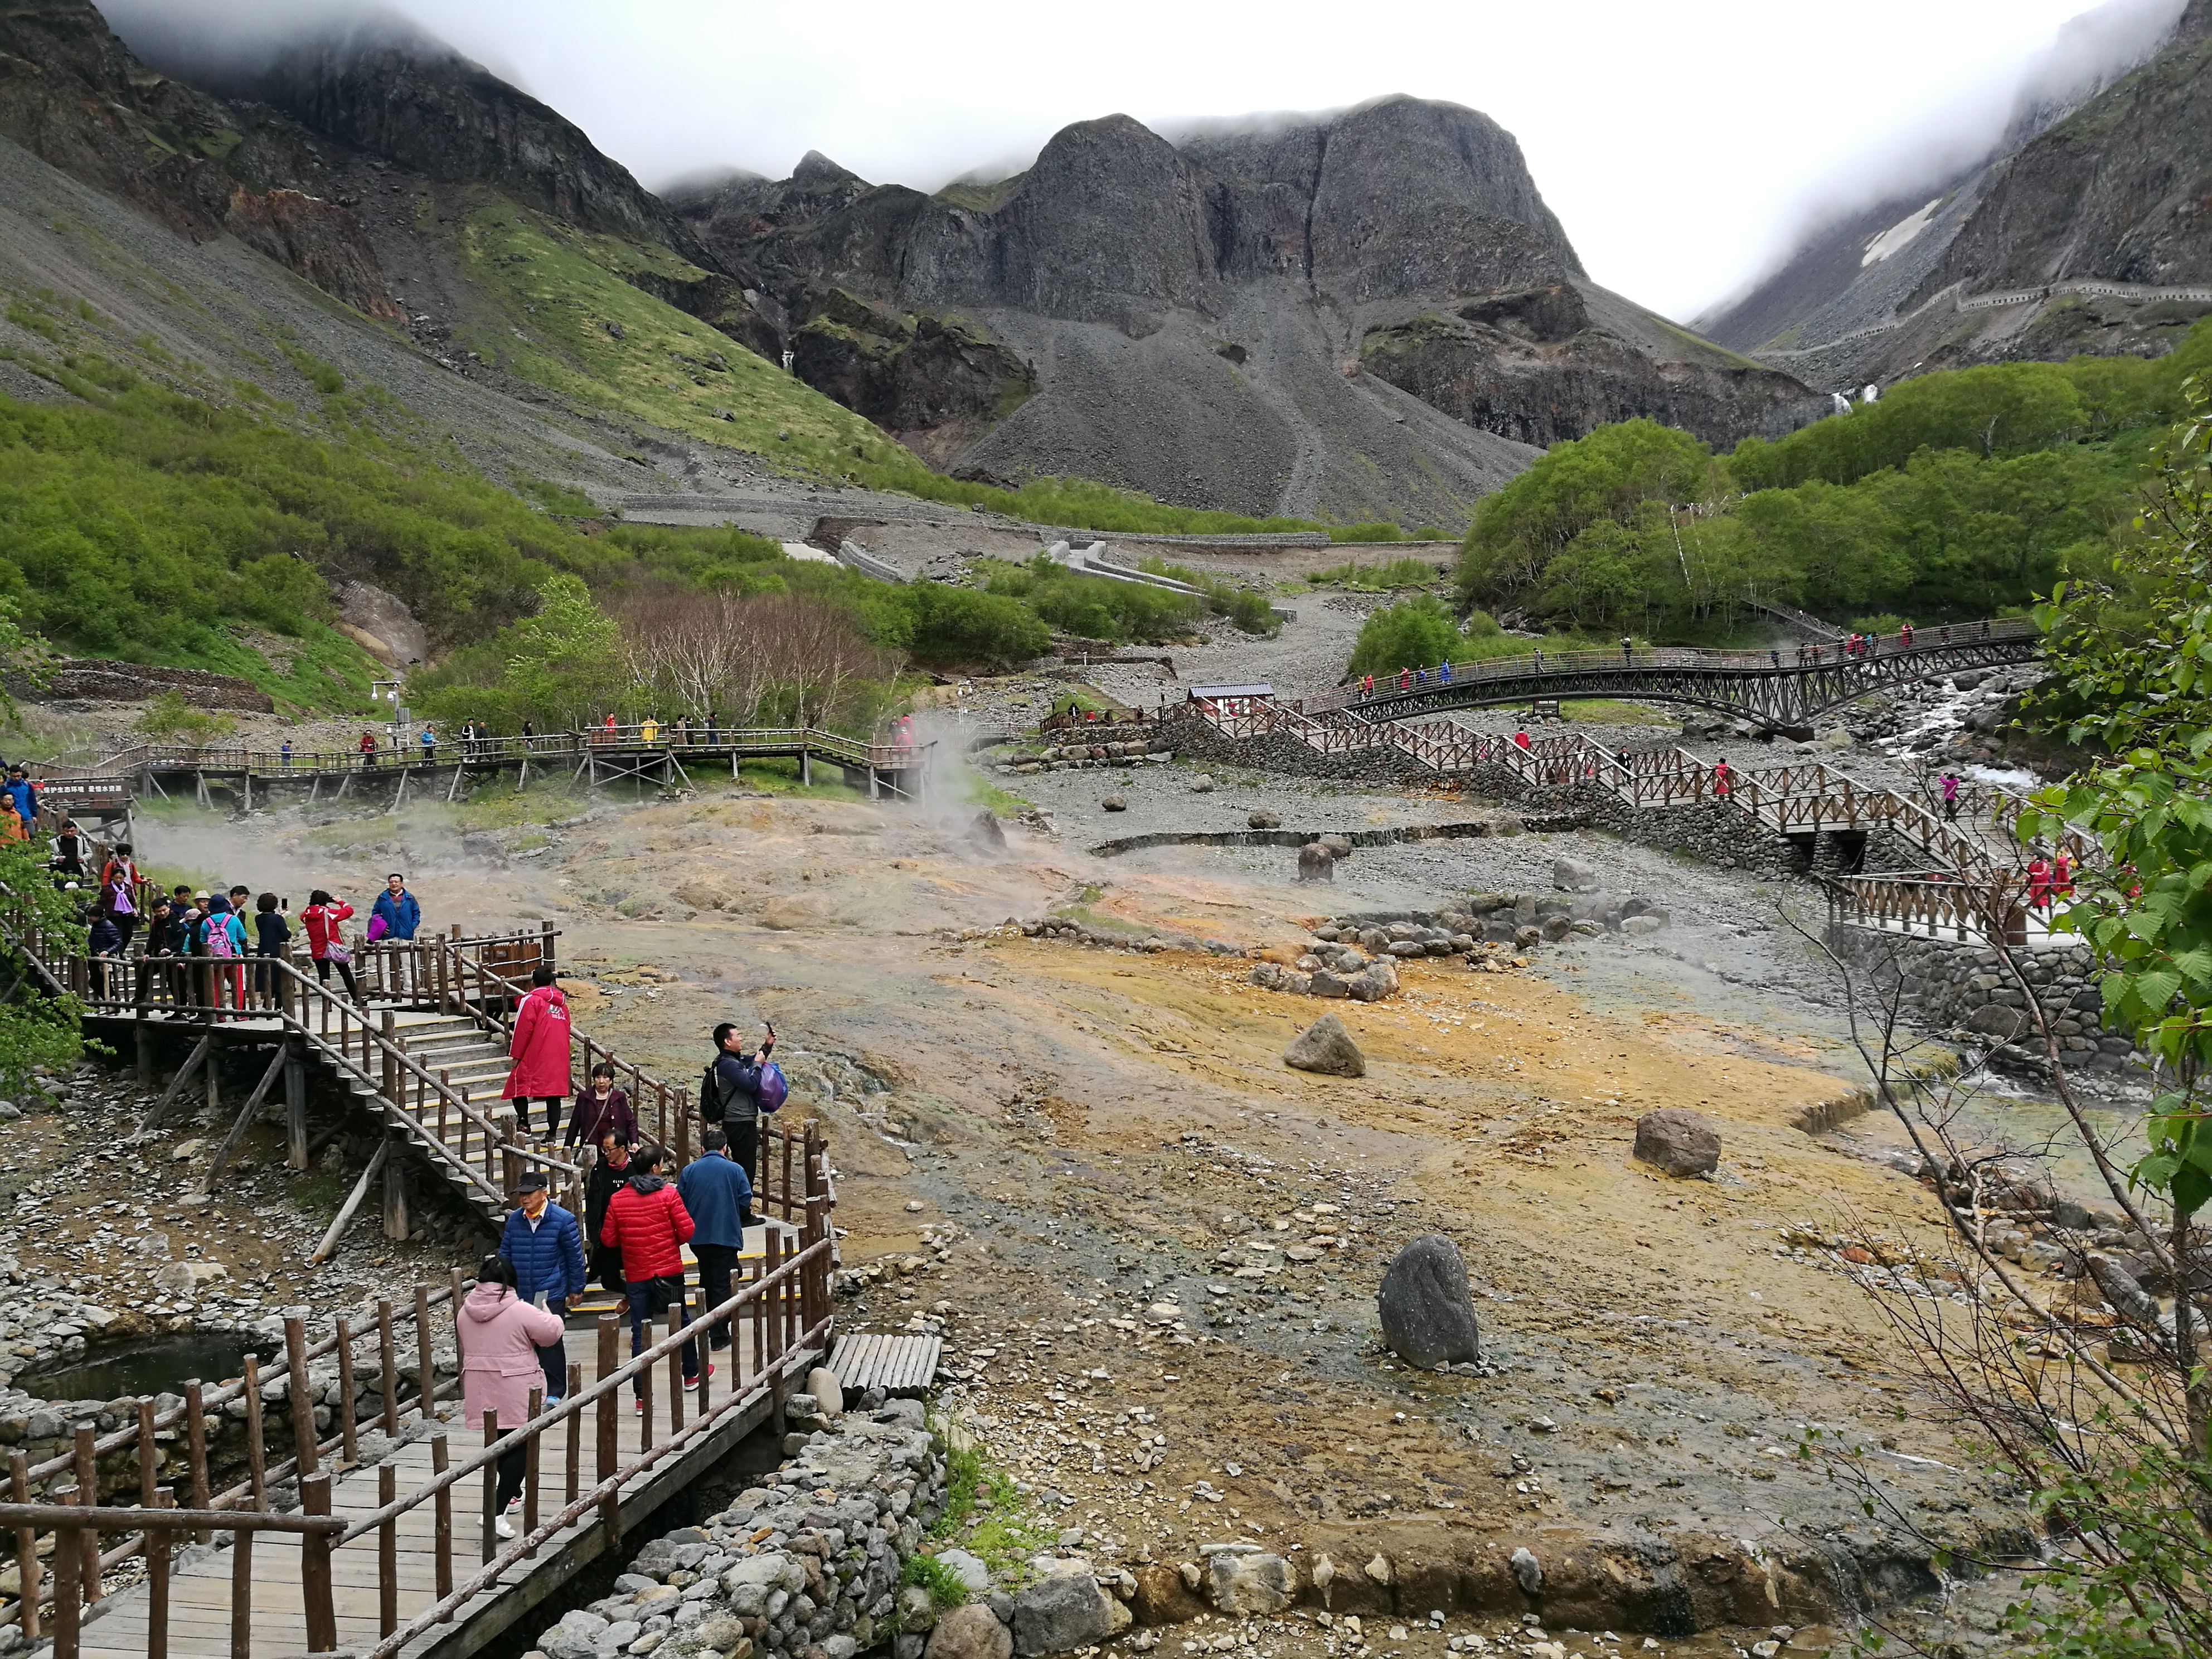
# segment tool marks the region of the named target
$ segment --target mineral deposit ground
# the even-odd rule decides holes
[[[842,797],[707,786],[694,798],[623,804],[532,793],[392,817],[279,811],[228,823],[182,813],[143,821],[139,842],[158,872],[360,895],[404,868],[434,926],[556,922],[578,1024],[665,1078],[695,1079],[714,1021],[775,1022],[795,1089],[787,1112],[825,1120],[837,1170],[848,1328],[942,1330],[948,1348],[939,1408],[1010,1482],[984,1528],[1004,1569],[1058,1555],[1134,1575],[1136,1624],[1116,1644],[1239,1644],[1287,1652],[1439,1654],[1462,1633],[1542,1628],[1566,1652],[1822,1650],[1869,1596],[1936,1589],[1929,1539],[2011,1548],[2019,1511],[1917,1395],[1831,1235],[1889,1240],[1897,1263],[1942,1248],[1926,1189],[1819,1122],[1849,1118],[1858,1080],[1817,964],[1785,918],[1808,898],[1581,831],[1372,849],[1386,896],[1520,886],[1562,854],[1672,903],[1678,924],[1647,938],[1570,938],[1500,973],[1409,959],[1395,999],[1331,1003],[1367,1059],[1356,1080],[1287,1069],[1284,1045],[1324,1008],[1249,984],[1249,960],[1205,951],[1115,949],[1024,935],[1008,919],[1071,916],[1102,927],[1283,948],[1356,892],[1365,848],[1325,888],[1293,885],[1294,848],[1115,861],[1085,853],[1110,823],[1071,792],[989,846],[963,809],[929,815]],[[443,1273],[483,1247],[458,1226],[396,1246],[364,1223],[319,1275],[301,1264],[319,1219],[292,1212],[274,1126],[257,1127],[240,1172],[197,1206],[184,1121],[153,1146],[113,1155],[118,1122],[79,1101],[13,1126],[46,1167],[44,1218],[7,1242],[27,1278],[46,1273],[129,1303],[140,1273],[94,1230],[118,1205],[185,1221],[241,1300],[273,1308]],[[1376,1286],[1395,1250],[1429,1231],[1458,1244],[1483,1330],[1479,1364],[1412,1370],[1378,1341]],[[1231,1543],[1283,1555],[1297,1604],[1262,1626],[1225,1624],[1179,1571]],[[1710,1179],[1671,1180],[1630,1157],[1638,1114],[1694,1107],[1722,1132],[1722,1164]],[[1803,1443],[1850,1443],[1922,1536],[1875,1519]],[[1436,817],[1431,800],[1315,786],[1310,810],[1368,824]],[[356,1169],[341,1139],[313,1178],[333,1191]],[[123,1072],[100,1072],[76,1093],[125,1105]],[[1940,1621],[1974,1637],[1956,1600]]]

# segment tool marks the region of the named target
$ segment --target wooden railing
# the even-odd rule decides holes
[[[175,1531],[238,1533],[233,1571],[250,1574],[251,1534],[264,1530],[298,1531],[333,1542],[345,1522],[321,1523],[331,1513],[323,1460],[335,1454],[348,1466],[358,1460],[358,1437],[364,1424],[397,1439],[404,1418],[434,1419],[439,1395],[459,1396],[459,1333],[453,1313],[442,1322],[455,1343],[455,1375],[443,1386],[436,1375],[432,1310],[458,1310],[467,1285],[457,1269],[449,1285],[416,1287],[410,1308],[380,1300],[374,1331],[355,1332],[349,1316],[338,1316],[329,1336],[310,1343],[297,1316],[283,1321],[285,1356],[279,1369],[264,1376],[257,1353],[245,1353],[240,1377],[211,1388],[197,1378],[184,1382],[182,1404],[161,1411],[150,1395],[137,1398],[135,1421],[103,1437],[79,1422],[70,1451],[33,1465],[21,1450],[11,1455],[8,1506],[18,1565],[18,1590],[9,1618],[30,1642],[52,1633],[63,1659],[72,1650],[82,1609],[103,1598],[105,1575],[133,1557],[147,1557],[149,1579],[164,1597],[167,1549]],[[214,1487],[210,1454],[214,1431],[234,1402],[243,1409],[245,1479],[226,1487]],[[336,1355],[343,1405],[331,1412],[335,1434],[319,1439],[314,1426],[313,1363]],[[136,1465],[138,1503],[131,1507],[100,1508],[97,1470],[125,1458]],[[274,1383],[289,1419],[293,1455],[269,1462],[264,1388]],[[288,1480],[300,1484],[305,1516],[270,1515],[270,1489]],[[165,1489],[161,1437],[180,1432],[185,1443],[182,1470]],[[356,1405],[362,1377],[368,1378],[374,1413],[364,1419]],[[42,1565],[38,1534],[55,1534],[50,1568]],[[415,1352],[403,1354],[398,1331],[412,1322]],[[410,1357],[416,1380],[410,1396],[401,1385]],[[312,1607],[316,1592],[311,1569],[304,1589]],[[232,1651],[245,1652],[234,1617]],[[166,1622],[166,1599],[158,1601],[156,1624]],[[120,1540],[102,1550],[103,1533]],[[328,1574],[319,1590],[327,1609]]]
[[[2014,945],[2025,944],[2039,918],[2048,919],[2049,901],[2035,904],[2023,879],[2009,871],[1984,880],[1965,881],[1893,875],[1829,878],[1826,884],[1831,924],[1844,923],[1930,939],[1961,941],[1997,940]]]

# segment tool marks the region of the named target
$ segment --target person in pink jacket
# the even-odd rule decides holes
[[[532,990],[525,996],[517,1011],[510,1047],[511,1069],[501,1097],[515,1101],[520,1127],[530,1134],[529,1099],[534,1096],[544,1103],[546,1118],[544,1139],[549,1145],[557,1138],[562,1106],[570,1090],[570,1015],[563,994],[554,982],[553,968],[542,964],[532,974]]]
[[[459,1321],[465,1418],[470,1427],[480,1426],[486,1411],[495,1412],[498,1431],[504,1435],[529,1420],[529,1394],[544,1380],[538,1350],[561,1340],[566,1328],[560,1316],[518,1298],[514,1268],[495,1254],[481,1263],[476,1285],[464,1302]],[[515,1536],[508,1515],[520,1500],[526,1475],[526,1448],[520,1446],[501,1456],[497,1468],[497,1535],[503,1540]]]

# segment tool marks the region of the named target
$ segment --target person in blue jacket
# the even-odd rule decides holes
[[[384,937],[403,940],[412,939],[421,922],[421,905],[407,889],[404,874],[395,872],[388,876],[386,890],[380,894],[373,907],[372,916],[382,918],[386,925]]]
[[[526,1175],[520,1186],[517,1207],[507,1214],[497,1254],[515,1270],[517,1296],[563,1316],[586,1289],[588,1283],[577,1222],[570,1212],[550,1202],[547,1179],[542,1172]],[[536,1350],[546,1379],[545,1402],[549,1406],[565,1395],[568,1368],[564,1340],[557,1340]]]
[[[708,1127],[702,1135],[702,1155],[684,1168],[678,1179],[678,1196],[695,1224],[690,1246],[699,1265],[703,1305],[712,1310],[730,1299],[732,1268],[742,1247],[744,1229],[751,1223],[752,1190],[744,1167],[730,1155],[725,1130]],[[710,1337],[712,1347],[727,1348],[730,1340],[726,1321],[717,1322]]]
[[[21,765],[10,769],[4,793],[9,805],[21,818],[26,839],[29,836],[36,817],[37,809],[33,787],[26,777]]]

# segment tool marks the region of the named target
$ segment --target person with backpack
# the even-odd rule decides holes
[[[231,907],[228,898],[215,894],[207,899],[205,914],[199,925],[207,955],[213,963],[211,1007],[216,1012],[214,1018],[220,1019],[227,986],[234,1017],[243,1017],[246,997],[246,975],[242,959],[247,951],[244,925]]]
[[[497,1254],[514,1269],[517,1296],[556,1314],[566,1315],[588,1286],[578,1223],[571,1212],[550,1201],[548,1177],[541,1171],[526,1174],[520,1182],[514,1207],[506,1218]],[[544,1403],[550,1407],[566,1394],[568,1365],[564,1337],[556,1337],[537,1346],[546,1380]]]
[[[1947,822],[1956,822],[1959,801],[1960,779],[1954,774],[1948,771],[1940,777],[1939,785],[1945,818]]]
[[[320,984],[328,985],[331,968],[337,968],[349,1000],[357,1003],[362,1001],[349,951],[343,942],[339,925],[354,915],[353,908],[324,890],[315,890],[310,893],[308,905],[301,914],[301,923],[308,940],[309,954]]]
[[[559,1135],[561,1109],[569,1092],[571,1018],[564,996],[555,981],[555,969],[543,963],[532,973],[532,988],[516,1010],[510,1044],[511,1067],[501,1097],[514,1102],[520,1127],[526,1134],[532,1133],[529,1119],[529,1101],[533,1096],[544,1102],[546,1121],[543,1140],[550,1146]]]
[[[605,1133],[614,1133],[627,1149],[640,1144],[637,1123],[626,1091],[616,1085],[614,1066],[604,1060],[593,1066],[588,1084],[574,1098],[565,1141],[569,1147],[599,1145]]]
[[[680,1247],[693,1237],[694,1224],[676,1189],[659,1173],[660,1151],[648,1146],[632,1159],[630,1178],[611,1196],[601,1227],[601,1242],[621,1249],[632,1334],[632,1357],[644,1352],[646,1325],[672,1307],[678,1309],[678,1323],[688,1327],[690,1318]],[[684,1388],[697,1386],[700,1361],[695,1341],[685,1340],[681,1352]],[[642,1383],[634,1379],[634,1388],[642,1410]]]
[[[691,1247],[699,1267],[703,1309],[719,1308],[731,1298],[732,1271],[743,1246],[744,1228],[752,1223],[752,1190],[744,1166],[728,1154],[726,1132],[708,1127],[702,1136],[702,1153],[682,1171],[678,1181],[678,1195],[695,1223]],[[730,1340],[726,1319],[716,1322],[708,1334],[711,1349],[727,1348]]]
[[[701,1087],[700,1110],[703,1127],[724,1130],[732,1158],[745,1170],[750,1182],[757,1183],[759,1117],[763,1111],[772,1112],[782,1104],[784,1083],[769,1057],[777,1039],[772,1024],[765,1025],[765,1037],[750,1057],[744,1055],[739,1030],[733,1023],[723,1022],[713,1030],[717,1057],[705,1068]]]
[[[398,872],[388,875],[386,889],[379,895],[372,908],[372,916],[381,919],[386,925],[382,936],[399,940],[412,940],[421,923],[421,906],[406,887],[406,877]]]
[[[374,732],[364,730],[359,739],[357,747],[362,757],[362,764],[364,769],[374,769],[378,763],[378,746]]]

